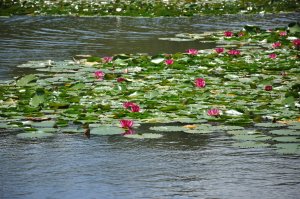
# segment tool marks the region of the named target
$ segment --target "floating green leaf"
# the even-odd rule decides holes
[[[284,136],[280,137],[274,137],[273,140],[277,142],[288,142],[286,143],[291,142],[299,142],[300,144],[300,138],[299,138],[292,136]]]
[[[298,131],[290,129],[280,129],[278,130],[273,130],[268,133],[270,133],[276,135],[287,135],[296,136],[300,136],[300,131]]]
[[[90,133],[90,134],[95,135],[120,135],[125,132],[125,130],[121,128],[117,127],[105,126],[101,126],[103,127],[91,128]]]
[[[28,75],[27,75],[21,78],[16,82],[16,86],[28,86],[29,83],[37,79],[36,75],[32,74]]]
[[[260,148],[269,147],[270,145],[271,144],[261,142],[249,141],[244,141],[246,142],[241,142],[233,143],[232,146],[242,148]]]
[[[125,135],[124,137],[128,138],[139,139],[157,139],[163,137],[163,135],[159,134],[149,133],[145,133],[143,134],[133,134]]]
[[[17,138],[24,139],[41,139],[51,137],[55,135],[51,133],[46,133],[42,131],[33,131],[35,132],[21,133],[17,134]]]

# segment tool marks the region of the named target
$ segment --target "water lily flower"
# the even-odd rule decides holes
[[[224,52],[224,48],[215,48],[215,51],[219,54]]]
[[[235,56],[240,55],[240,51],[238,50],[237,50],[231,49],[233,50],[229,50],[227,53],[230,55],[234,55]]]
[[[122,83],[120,82],[126,81],[126,79],[122,77],[118,77],[117,80],[117,82]]]
[[[131,102],[124,102],[123,105],[123,107],[127,109],[127,108],[131,108],[133,106],[137,106],[135,103]]]
[[[102,60],[103,63],[108,63],[112,61],[113,59],[113,57],[103,57]]]
[[[102,71],[95,71],[94,73],[95,77],[99,80],[103,80],[103,79],[105,75],[106,74]]]
[[[121,120],[120,121],[121,128],[123,128],[128,129],[132,127],[134,123],[132,120],[128,120],[125,119]]]
[[[283,37],[283,36],[287,36],[287,32],[285,31],[283,31],[278,34]]]
[[[270,91],[274,88],[270,85],[266,85],[265,88],[266,91]]]
[[[281,46],[281,42],[278,41],[278,42],[273,43],[272,46],[273,48],[277,48]]]
[[[294,40],[293,41],[293,45],[297,47],[299,47],[300,45],[300,39],[296,39]]]
[[[172,59],[167,59],[169,60],[165,60],[165,64],[168,65],[172,65],[174,62],[174,60]]]
[[[187,52],[188,54],[193,55],[197,55],[198,54],[198,50],[196,49],[188,49]]]
[[[269,58],[273,59],[277,58],[277,55],[274,53],[270,54],[269,53]]]
[[[229,31],[225,31],[224,34],[225,37],[232,37],[233,36],[233,32]]]
[[[206,83],[204,79],[202,78],[197,78],[196,80],[195,78],[195,83],[196,87],[204,88],[206,85]]]
[[[216,117],[220,116],[220,110],[218,109],[213,108],[215,109],[211,109],[207,111],[207,114],[210,116],[212,116]]]
[[[137,105],[132,105],[131,107],[131,111],[134,112],[140,112],[140,107]]]

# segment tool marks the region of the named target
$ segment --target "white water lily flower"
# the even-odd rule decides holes
[[[224,112],[228,115],[235,116],[239,116],[244,114],[235,110],[228,110]]]
[[[117,13],[118,12],[121,12],[122,10],[122,8],[116,8]]]

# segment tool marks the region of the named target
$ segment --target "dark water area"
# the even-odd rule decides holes
[[[210,16],[201,16],[189,18],[141,18],[119,17],[44,17],[19,16],[7,18],[0,18],[0,79],[10,79],[23,73],[28,72],[23,69],[16,69],[16,66],[30,60],[59,60],[72,59],[73,56],[79,54],[91,54],[97,56],[110,56],[120,53],[147,53],[151,55],[161,53],[170,53],[183,52],[190,48],[205,49],[215,47],[210,43],[164,41],[158,39],[165,37],[173,37],[179,33],[201,33],[207,31],[218,31],[242,29],[242,27],[248,24],[261,26],[264,28],[270,28],[286,26],[291,22],[300,20],[299,12],[294,14],[266,15],[238,15],[218,16],[214,17]]]
[[[58,198],[70,199],[76,198],[131,199],[136,198],[183,199],[187,198],[222,199],[250,199],[254,198],[273,199],[298,199],[300,194],[300,158],[296,155],[280,155],[270,148],[250,149],[239,149],[231,146],[232,140],[222,132],[210,135],[188,134],[180,132],[165,132],[163,138],[159,139],[134,140],[117,135],[111,136],[93,136],[89,139],[81,135],[64,134],[60,133],[53,138],[33,141],[18,140],[15,133],[4,132],[0,131],[0,198],[6,199],[17,198],[23,199]],[[22,17],[0,18],[0,81],[32,71],[19,70],[16,66],[30,60],[59,60],[70,59],[77,54],[90,54],[100,56],[109,56],[119,53],[146,53],[150,54],[182,52],[190,48],[205,49],[214,47],[213,44],[194,42],[182,42],[160,41],[159,37],[171,37],[179,33],[199,33],[207,31],[217,31],[241,29],[246,24],[258,25],[264,28],[271,28],[284,26],[293,21],[300,21],[300,14],[261,15],[255,15],[247,16],[239,15],[208,17],[178,18],[123,18],[115,17],[93,18],[65,17]],[[140,127],[139,132],[149,132],[151,124]]]

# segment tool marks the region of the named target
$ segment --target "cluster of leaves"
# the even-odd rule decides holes
[[[0,15],[22,15],[26,14],[37,15],[76,15],[99,16],[111,15],[132,16],[148,16],[152,17],[159,16],[189,16],[201,14],[230,14],[245,13],[250,13],[269,12],[269,13],[285,11],[293,11],[291,12],[299,11],[299,4],[298,0],[276,1],[265,0],[261,1],[256,0],[246,1],[239,0],[233,1],[205,1],[191,0],[179,1],[181,0],[159,1],[126,0],[104,1],[83,1],[67,0],[69,1],[61,0],[26,0],[28,1],[20,0],[5,0],[0,2]]]

